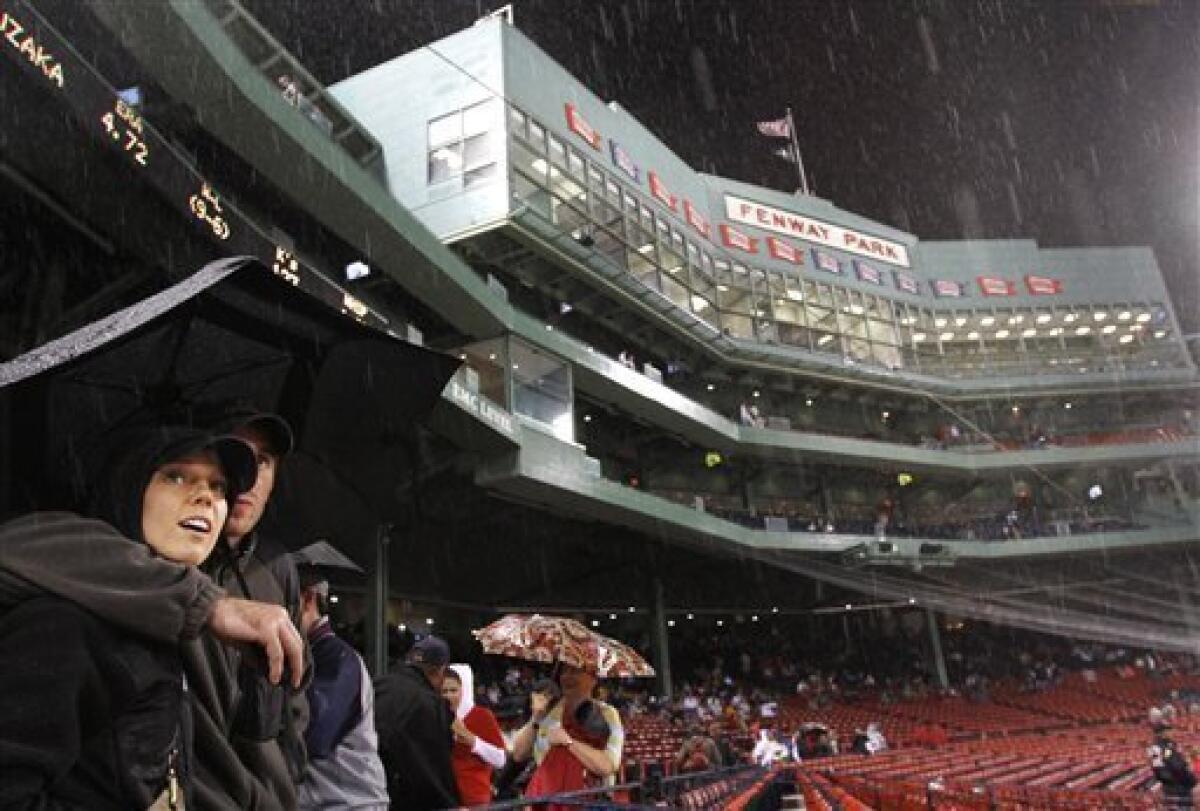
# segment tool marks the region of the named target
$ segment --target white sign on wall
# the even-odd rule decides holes
[[[773,207],[747,200],[731,195],[725,195],[726,215],[729,220],[798,238],[806,241],[868,257],[893,265],[909,267],[910,263],[906,247],[902,244]]]

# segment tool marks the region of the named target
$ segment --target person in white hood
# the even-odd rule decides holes
[[[508,756],[499,724],[491,711],[475,704],[474,678],[470,666],[465,664],[450,664],[442,688],[442,694],[456,714],[452,727],[455,740],[452,756],[452,764],[461,803],[465,806],[486,805],[492,803],[492,775],[494,770],[503,767]]]
[[[867,737],[866,746],[868,753],[873,755],[887,750],[887,743],[878,723],[873,722],[868,725],[866,733]]]

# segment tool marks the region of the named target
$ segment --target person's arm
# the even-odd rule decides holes
[[[597,776],[605,778],[616,773],[619,763],[614,762],[607,749],[601,749],[591,746],[571,737],[560,724],[549,731],[549,740],[552,745],[560,745],[565,747],[570,753],[576,757],[586,770]]]
[[[542,693],[534,692],[530,694],[531,710],[531,720],[519,730],[512,743],[512,756],[514,761],[519,762],[527,761],[533,754],[534,744],[537,732],[537,726],[544,720],[549,708],[549,697]]]
[[[63,512],[30,514],[0,526],[0,605],[13,605],[38,594],[50,593],[81,606],[119,628],[156,641],[169,643],[196,637],[210,617],[214,604],[225,593],[201,571],[156,557],[148,546],[128,540],[106,523]]]

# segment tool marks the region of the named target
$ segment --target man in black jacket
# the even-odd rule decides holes
[[[1162,784],[1164,807],[1168,809],[1194,809],[1192,794],[1196,779],[1182,750],[1169,736],[1170,726],[1168,715],[1162,709],[1155,707],[1149,711],[1149,720],[1154,736],[1154,741],[1147,751],[1154,776]]]
[[[388,780],[388,791],[393,808],[412,809],[416,811],[457,807],[459,803],[451,762],[453,739],[451,728],[454,716],[440,692],[450,657],[448,645],[440,638],[430,635],[415,643],[400,668],[378,679],[375,686],[376,694],[375,718],[379,741],[379,752]]]

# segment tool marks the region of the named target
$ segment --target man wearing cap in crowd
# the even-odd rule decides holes
[[[1190,809],[1194,807],[1192,794],[1196,779],[1182,750],[1169,736],[1174,709],[1171,705],[1164,708],[1151,707],[1148,718],[1154,737],[1153,742],[1147,751],[1154,776],[1161,783],[1165,809]]]
[[[280,682],[283,675],[291,686],[300,686],[311,659],[298,630],[298,580],[291,558],[255,531],[272,492],[279,459],[292,449],[292,433],[281,417],[223,403],[195,409],[189,416],[194,423],[232,433],[251,445],[257,461],[256,484],[231,506],[224,539],[200,571],[154,557],[118,534],[101,532],[92,526],[63,528],[52,546],[33,534],[8,536],[0,546],[0,603],[29,598],[28,592],[50,592],[81,605],[116,626],[163,641],[181,641],[195,724],[194,807],[222,811],[296,809],[296,784],[304,775],[303,731],[306,708],[302,693],[291,694]],[[268,660],[260,663],[260,652],[228,643],[257,642]]]
[[[313,655],[313,678],[307,693],[310,715],[305,735],[308,758],[307,776],[299,788],[299,806],[302,811],[322,809],[357,809],[361,811],[387,811],[389,803],[384,772],[378,751],[378,740],[374,725],[374,694],[370,677],[362,659],[354,649],[334,632],[328,615],[329,583],[317,567],[309,565],[300,568],[302,621]]]
[[[450,658],[449,646],[441,639],[431,634],[415,642],[408,652],[404,665],[377,680],[375,721],[379,739],[379,751],[388,781],[388,793],[395,809],[438,809],[458,806],[459,800],[452,765],[453,739],[452,726],[454,715],[440,692]]]

